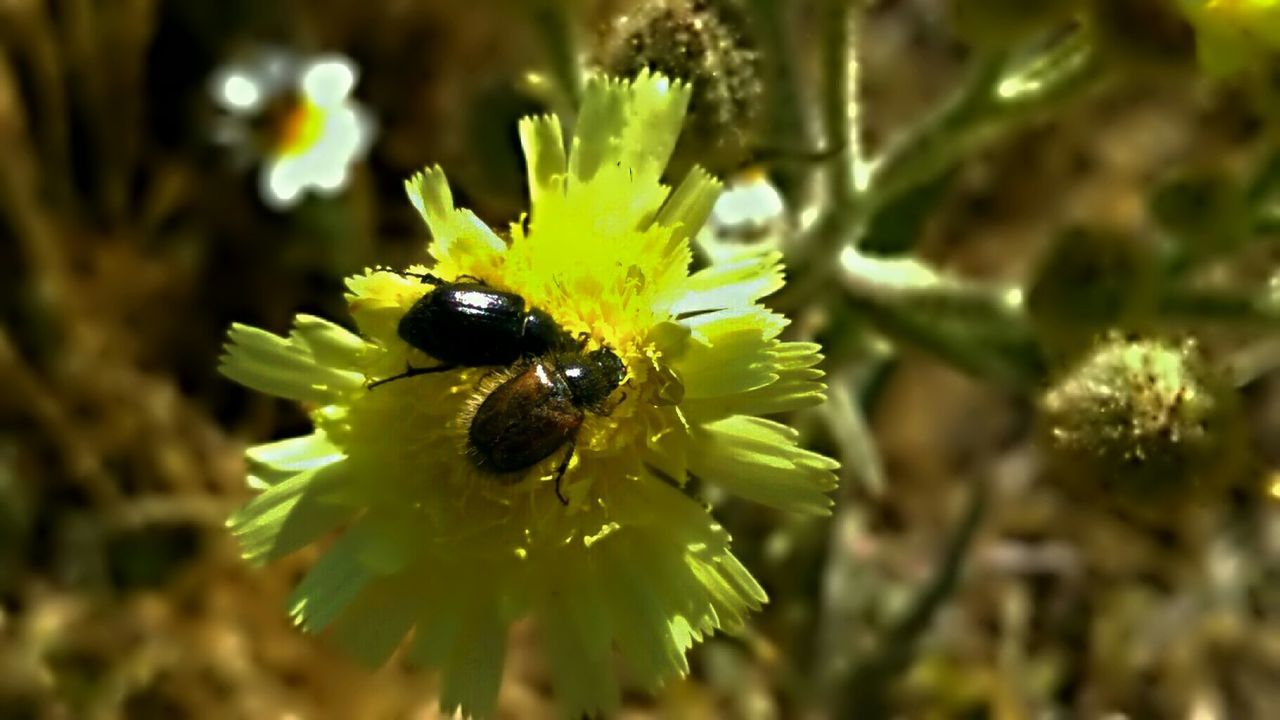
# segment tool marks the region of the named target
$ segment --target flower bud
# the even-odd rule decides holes
[[[1210,369],[1194,344],[1113,336],[1103,341],[1044,394],[1040,407],[1047,441],[1059,477],[1075,492],[1100,496],[1124,509],[1149,515],[1162,513],[1232,482],[1244,456],[1238,404],[1232,388]]]
[[[1155,262],[1151,248],[1128,234],[1078,228],[1067,231],[1059,236],[1045,258],[1028,289],[1026,304],[1039,337],[1051,354],[1070,357],[1086,349],[1100,333],[1115,327],[1131,328],[1137,326],[1151,302]]]
[[[763,103],[759,56],[748,36],[747,23],[734,0],[648,0],[628,14],[616,18],[601,37],[597,54],[599,66],[613,75],[632,76],[646,68],[689,82],[693,89],[686,124],[672,162],[672,174],[680,175],[694,162],[722,176],[739,167],[749,153]]]

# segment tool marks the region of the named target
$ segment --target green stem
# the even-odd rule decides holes
[[[839,376],[832,377],[828,401],[822,408],[832,435],[838,444],[839,457],[845,476],[855,481],[861,490],[872,496],[882,496],[886,489],[885,469],[877,447],[871,426],[858,397],[857,380],[854,375],[871,374],[867,372],[846,372]],[[877,359],[864,364],[875,367],[880,366],[883,360]]]
[[[1011,70],[1008,55],[1001,53],[989,53],[976,61],[967,81],[939,111],[898,139],[875,163],[872,169],[868,203],[873,209],[883,207],[903,193],[937,178],[982,146],[1007,133],[1009,129],[1077,95],[1094,84],[1099,75],[1100,63],[1089,37],[1082,31],[1056,45],[1037,58]]]
[[[567,6],[571,0],[533,0],[528,6],[535,26],[542,35],[552,75],[561,92],[575,112],[581,102],[584,83],[584,74],[574,27],[574,20]]]
[[[1280,332],[1280,287],[1269,291],[1203,290],[1176,287],[1167,289],[1160,295],[1157,316],[1164,320],[1179,323],[1192,323],[1211,322],[1227,326],[1243,327],[1272,332]]]
[[[1280,335],[1255,341],[1231,352],[1222,364],[1227,375],[1234,387],[1241,388],[1254,382],[1280,367]]]
[[[868,170],[867,186],[863,191],[830,198],[824,214],[788,253],[787,262],[793,276],[805,282],[790,284],[779,299],[780,307],[797,307],[829,294],[836,272],[833,256],[844,248],[857,245],[868,227],[874,227],[876,217],[903,195],[944,175],[977,149],[1008,132],[1029,117],[1034,117],[1095,85],[1100,65],[1090,37],[1083,31],[1058,43],[1040,56],[1011,70],[1006,53],[989,53],[976,60],[965,84],[936,112],[898,138],[882,155],[863,165]],[[841,80],[828,78],[827,94],[837,93]],[[828,114],[835,119],[837,101],[828,100]],[[847,92],[834,96],[848,98]]]
[[[968,79],[937,112],[896,139],[883,155],[875,160],[868,191],[871,202],[878,206],[886,205],[891,198],[941,175],[967,153],[972,134],[976,128],[992,120],[994,90],[1004,70],[1006,57],[1002,54],[991,54],[978,59],[971,70]]]
[[[1021,293],[1014,288],[955,279],[939,275],[925,265],[914,260],[873,258],[848,250],[841,256],[840,269],[844,306],[861,315],[864,321],[897,343],[922,349],[973,375],[1028,392],[1036,390],[1044,378],[1043,360],[1022,304]]]
[[[794,40],[795,3],[785,0],[746,0],[753,30],[760,48],[769,104],[767,145],[774,148],[813,147],[813,122],[809,115],[810,107],[801,89],[803,85],[800,67],[795,63],[799,55]],[[808,170],[788,163],[780,163],[772,172],[783,195],[795,206]]]
[[[967,507],[951,533],[932,576],[918,590],[896,621],[883,633],[874,652],[853,665],[838,695],[832,699],[831,717],[890,718],[889,697],[894,679],[910,666],[920,639],[929,628],[938,612],[958,587],[963,567],[986,516],[988,507],[988,490],[985,480],[976,480],[973,485]]]
[[[828,149],[840,149],[831,161],[828,173],[829,194],[833,201],[839,202],[849,200],[855,191],[854,182],[855,169],[860,162],[862,152],[858,122],[858,62],[856,49],[861,6],[860,0],[824,0],[821,11],[821,61],[823,68],[822,102]]]

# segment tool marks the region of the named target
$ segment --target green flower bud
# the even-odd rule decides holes
[[[1056,241],[1045,258],[1027,292],[1026,305],[1041,341],[1052,355],[1072,357],[1086,349],[1100,333],[1116,327],[1133,328],[1138,326],[1150,306],[1154,288],[1155,260],[1152,248],[1133,236],[1120,233],[1077,228],[1063,233]]]
[[[1089,355],[1044,394],[1040,407],[1048,446],[1060,479],[1074,492],[1100,496],[1124,509],[1149,516],[1163,514],[1187,500],[1204,497],[1207,493],[1234,480],[1244,454],[1238,404],[1231,388],[1210,369],[1192,342],[1179,344],[1160,340],[1136,340],[1113,336],[1101,342]]]
[[[752,141],[760,116],[759,109],[764,105],[759,55],[750,39],[746,20],[734,0],[648,0],[630,13],[616,18],[599,40],[598,63],[610,74],[631,77],[646,68],[689,82],[693,89],[686,123],[672,162],[672,173],[680,175],[694,162],[721,176],[739,168],[752,149]]]
[[[976,45],[990,47],[1001,47],[1009,45],[1031,34],[1068,20],[1082,4],[1082,0],[951,0],[952,19],[957,33],[964,39]]]

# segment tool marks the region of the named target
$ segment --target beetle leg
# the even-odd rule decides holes
[[[422,375],[448,371],[456,368],[456,365],[446,364],[422,368],[416,368],[411,366],[407,366],[404,372],[368,384],[367,388],[371,390],[377,387],[392,381]]]
[[[569,506],[569,501],[563,494],[561,488],[561,484],[563,477],[567,470],[575,451],[576,443],[576,438],[570,438],[568,442],[569,448],[563,459],[557,469],[555,479],[555,493],[562,505]]]
[[[481,285],[489,285],[484,280],[473,275],[465,274],[457,277],[455,282],[468,281]]]
[[[623,391],[620,398],[614,403],[610,405],[605,404],[607,399],[594,408],[595,413],[604,417],[610,417],[615,410],[623,404],[627,397],[627,393]]]

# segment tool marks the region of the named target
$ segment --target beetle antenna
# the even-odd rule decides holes
[[[403,379],[425,374],[430,374],[448,371],[456,368],[458,366],[451,364],[444,364],[435,366],[414,368],[416,367],[406,366],[406,370],[402,373],[378,380],[367,385],[367,389],[370,390],[395,380]]]

